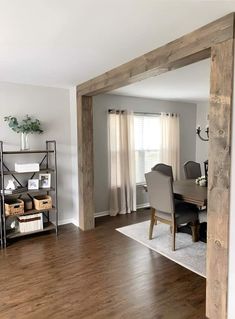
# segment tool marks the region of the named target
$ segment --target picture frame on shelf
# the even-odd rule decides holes
[[[39,174],[40,188],[43,188],[41,189],[45,188],[46,189],[51,187],[51,174],[49,173],[42,173],[44,174]]]
[[[39,179],[29,179],[28,182],[28,190],[38,190],[39,188]]]

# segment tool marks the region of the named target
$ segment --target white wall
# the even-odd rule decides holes
[[[20,136],[9,128],[4,120],[4,116],[10,115],[18,117],[21,117],[27,114],[31,115],[37,118],[41,121],[44,132],[42,135],[31,135],[30,140],[31,148],[45,148],[45,141],[48,139],[55,139],[57,143],[58,177],[58,195],[59,217],[60,223],[74,222],[77,223],[77,213],[73,198],[76,185],[73,180],[72,163],[72,159],[76,158],[76,153],[73,149],[71,158],[71,143],[75,144],[76,138],[71,142],[71,118],[74,118],[74,111],[75,106],[71,109],[73,112],[70,114],[70,103],[74,98],[72,93],[65,89],[50,88],[44,87],[4,83],[0,83],[0,138],[4,143],[5,149],[19,149],[20,143]],[[24,158],[24,160],[30,161],[30,158]]]
[[[206,138],[205,128],[208,123],[209,103],[209,101],[207,101],[203,102],[197,103],[197,125],[200,125],[202,130],[202,136]],[[196,161],[200,163],[201,163],[202,169],[204,168],[204,164],[203,164],[205,160],[208,160],[208,149],[209,143],[201,140],[198,136],[196,139]],[[204,175],[204,170],[202,170],[202,171]]]
[[[196,104],[156,100],[115,95],[99,95],[94,97],[94,159],[95,181],[95,189],[94,193],[95,201],[95,213],[107,212],[109,207],[108,202],[109,198],[108,189],[108,161],[107,138],[107,112],[109,108],[119,108],[142,112],[174,112],[180,114],[180,139],[181,147],[180,151],[181,157],[181,174],[183,178],[183,163],[189,160],[195,160],[196,146],[196,136],[195,132],[196,120]],[[141,188],[137,188],[137,205],[141,205],[147,203],[146,192]]]

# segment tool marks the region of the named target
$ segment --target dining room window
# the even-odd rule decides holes
[[[135,113],[134,118],[134,131],[135,149],[136,183],[141,184],[145,182],[145,173],[149,172],[153,166],[160,161],[161,152],[162,132],[161,128],[160,115],[145,114],[141,114]]]

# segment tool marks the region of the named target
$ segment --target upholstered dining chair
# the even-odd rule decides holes
[[[200,163],[198,163],[193,161],[189,161],[184,164],[184,168],[185,178],[188,179],[195,179],[201,176],[201,168]]]
[[[160,163],[156,165],[150,170],[155,171],[157,171],[163,174],[172,178],[173,181],[173,172],[172,167],[163,163]]]
[[[192,238],[193,242],[198,241],[198,209],[195,205],[189,204],[182,202],[175,204],[174,200],[173,187],[173,183],[172,178],[161,173],[156,171],[151,171],[145,175],[147,184],[150,206],[152,211],[151,218],[149,233],[149,238],[151,241],[153,230],[154,224],[157,224],[157,221],[167,224],[171,226],[172,236],[172,250],[175,251],[175,242],[176,238],[177,226],[183,224],[190,223],[191,228],[192,232]]]

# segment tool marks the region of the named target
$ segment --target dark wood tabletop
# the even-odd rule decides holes
[[[181,180],[173,182],[173,186],[175,197],[189,203],[195,204],[202,207],[207,205],[207,187],[200,186],[195,183],[195,180]]]

